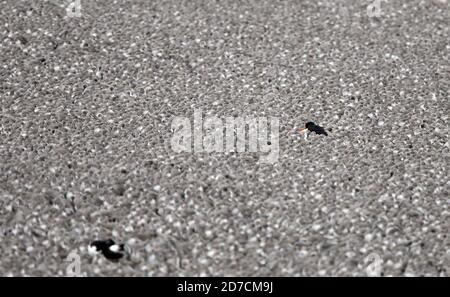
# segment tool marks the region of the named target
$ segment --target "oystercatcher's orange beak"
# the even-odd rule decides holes
[[[306,130],[308,129],[305,127],[300,129],[299,128],[300,133],[302,133]]]

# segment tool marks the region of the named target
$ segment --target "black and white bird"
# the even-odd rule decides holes
[[[100,253],[106,258],[110,260],[114,261],[118,260],[122,258],[128,253],[127,248],[125,244],[116,244],[114,240],[110,239],[105,240],[98,240],[94,241],[89,245],[88,249],[88,253],[93,256]]]
[[[323,135],[328,136],[326,129],[318,125],[313,122],[307,122],[304,127],[299,130],[300,132],[301,133],[305,135],[305,140],[307,140],[308,136],[308,134],[313,132],[319,135]],[[330,128],[329,131],[331,131]]]

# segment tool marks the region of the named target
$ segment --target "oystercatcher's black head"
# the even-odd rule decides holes
[[[308,122],[305,124],[305,128],[307,128],[309,130],[315,126],[316,126],[314,122]]]

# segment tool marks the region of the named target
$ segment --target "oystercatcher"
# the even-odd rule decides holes
[[[107,240],[98,240],[94,241],[90,244],[88,248],[88,252],[93,255],[98,253],[101,252],[105,258],[114,261],[121,259],[127,253],[125,244],[116,244],[113,239],[109,239]]]
[[[304,127],[300,129],[300,133],[304,134],[305,136],[305,141],[308,137],[308,134],[312,132],[314,132],[319,135],[323,135],[328,136],[328,134],[324,128],[318,125],[313,122],[307,122]],[[329,131],[331,131],[330,128]]]

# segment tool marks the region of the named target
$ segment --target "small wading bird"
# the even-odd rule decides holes
[[[314,132],[319,135],[323,135],[328,136],[328,134],[324,128],[318,125],[317,125],[313,122],[307,122],[304,127],[299,130],[302,135],[303,133],[306,141],[308,138],[308,134]],[[328,130],[331,131],[331,129]]]

